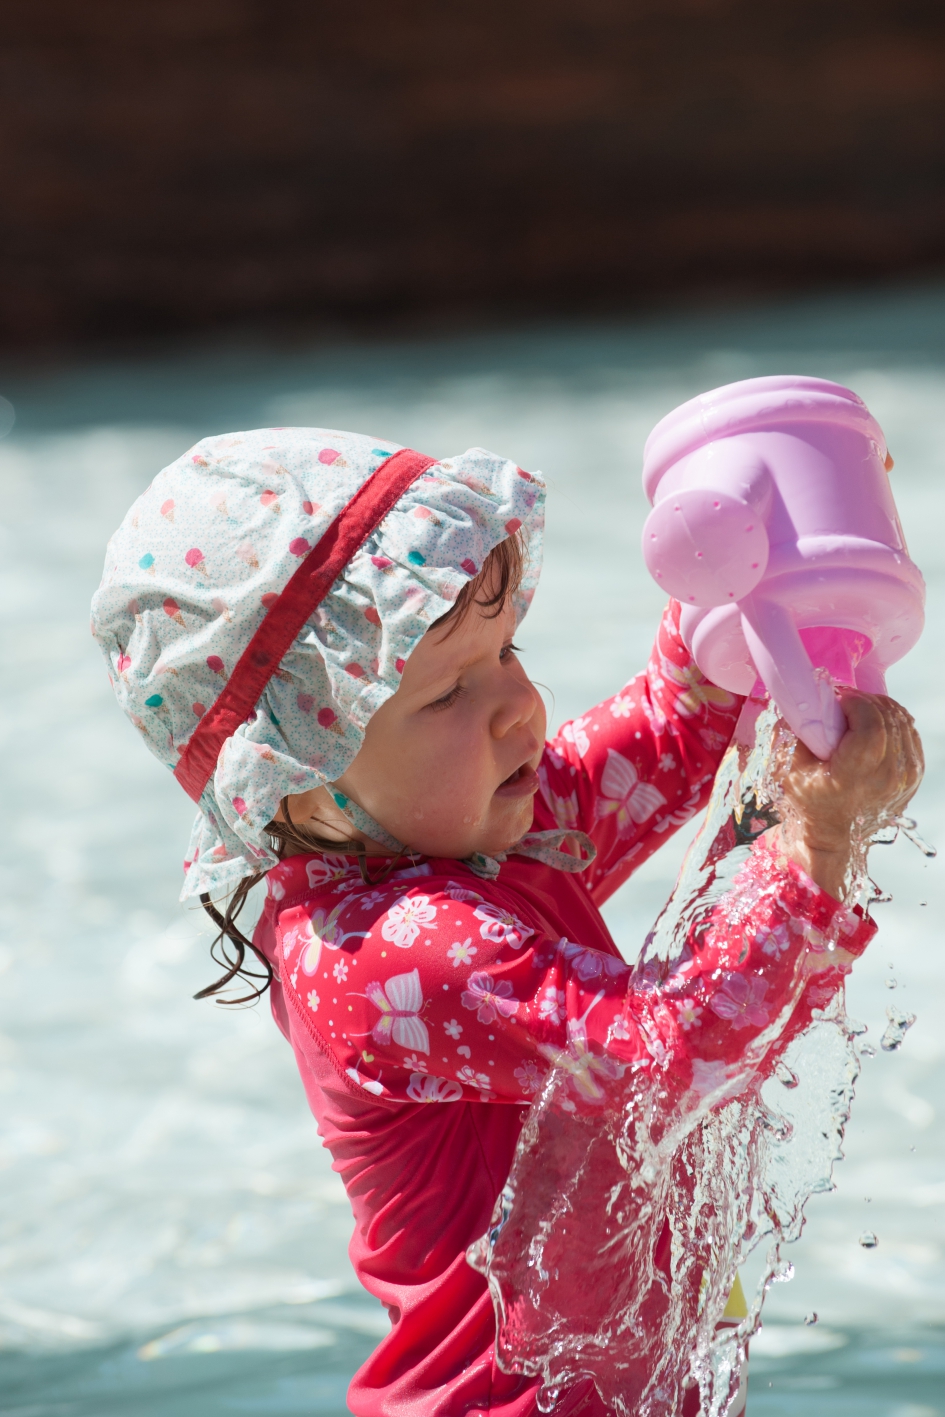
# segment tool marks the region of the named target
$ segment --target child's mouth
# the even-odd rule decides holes
[[[537,772],[526,762],[509,775],[499,786],[496,790],[496,794],[505,797],[515,797],[531,795],[537,790],[539,783]]]

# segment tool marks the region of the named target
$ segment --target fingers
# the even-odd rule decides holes
[[[869,695],[844,685],[839,691],[838,696],[850,730],[857,734],[877,733],[886,726],[887,718],[884,707],[887,703],[892,705],[894,701],[885,699],[879,696]]]
[[[822,763],[799,741],[778,780],[793,815],[794,827],[807,848],[832,853],[848,849],[852,833],[858,840],[901,814],[920,783],[924,764],[921,743],[911,714],[891,698],[844,687],[838,693],[849,728],[830,760]]]
[[[894,700],[886,698],[882,702],[883,713],[888,725],[893,761],[890,765],[896,771],[898,795],[903,802],[913,795],[921,779],[924,768],[924,759],[920,740],[911,714]]]
[[[915,793],[924,775],[924,754],[920,737],[911,716],[903,711],[900,723],[901,731],[902,778],[902,805],[904,806]]]
[[[916,728],[914,719],[911,714],[900,705],[896,705],[899,711],[901,725],[903,749],[908,761],[916,767],[920,777],[924,771],[924,756],[921,739]]]
[[[829,761],[832,771],[864,771],[880,764],[888,752],[893,725],[879,696],[871,696],[851,688],[843,688],[838,696],[849,728]]]
[[[901,704],[886,695],[868,695],[850,688],[843,688],[838,694],[850,729],[835,754],[835,769],[842,771],[870,771],[876,791],[883,792],[889,805],[898,804],[898,810],[914,794],[924,774],[924,755],[913,717]]]

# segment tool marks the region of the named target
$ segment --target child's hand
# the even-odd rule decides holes
[[[780,779],[784,793],[793,809],[781,828],[784,844],[789,854],[821,888],[841,900],[855,842],[864,842],[880,827],[902,813],[920,783],[925,768],[922,746],[911,715],[892,699],[845,688],[839,694],[849,727],[831,758],[823,763],[798,741],[790,764]]]

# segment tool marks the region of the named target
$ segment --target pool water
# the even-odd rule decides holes
[[[845,382],[862,394],[884,427],[896,464],[892,479],[912,554],[929,581],[928,629],[917,650],[890,674],[890,689],[914,711],[925,740],[929,775],[914,808],[926,837],[945,846],[945,720],[940,710],[945,617],[945,289],[932,287],[622,324],[563,325],[366,346],[343,342],[311,348],[202,347],[131,360],[0,372],[0,389],[16,410],[15,428],[0,444],[3,794],[7,827],[0,859],[0,1409],[9,1417],[345,1412],[345,1384],[388,1323],[382,1310],[356,1288],[345,1253],[351,1225],[344,1195],[319,1146],[290,1054],[264,1007],[230,1012],[190,998],[213,974],[201,917],[176,905],[192,806],[117,711],[86,622],[108,535],[152,474],[204,434],[277,422],[358,429],[442,456],[482,444],[547,474],[549,493],[545,575],[521,637],[530,674],[553,691],[556,722],[610,693],[644,663],[662,602],[639,555],[641,447],[650,428],[671,407],[707,387],[756,374],[806,371]],[[945,1417],[945,980],[943,867],[902,842],[873,851],[873,874],[895,897],[876,911],[882,931],[849,986],[849,1012],[866,1023],[878,1055],[866,1058],[835,1192],[812,1200],[791,1283],[773,1288],[751,1360],[751,1412]],[[632,957],[670,889],[685,843],[677,837],[606,908],[620,947]],[[919,1015],[897,1054],[877,1049],[891,1002]],[[868,1228],[880,1241],[869,1251],[857,1242]]]

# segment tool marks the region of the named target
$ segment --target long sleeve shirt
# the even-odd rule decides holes
[[[679,637],[677,606],[665,613],[647,669],[614,696],[564,726],[543,752],[533,830],[570,828],[590,835],[598,854],[586,871],[572,874],[512,853],[494,881],[481,880],[464,862],[418,857],[377,885],[364,884],[355,857],[292,856],[268,872],[268,898],[254,941],[273,965],[272,1008],[295,1053],[310,1104],[351,1201],[356,1225],[349,1252],[360,1282],[387,1306],[393,1327],[352,1382],[348,1403],[357,1417],[431,1417],[462,1412],[522,1417],[535,1412],[536,1380],[504,1373],[495,1363],[495,1319],[485,1280],[465,1262],[466,1248],[484,1232],[506,1179],[527,1108],[553,1063],[570,1068],[575,1107],[594,1106],[615,1066],[653,1061],[672,1069],[677,1089],[703,1095],[719,1090],[750,1043],[776,1027],[795,1029],[830,998],[875,927],[821,891],[762,837],[723,903],[701,926],[670,975],[655,987],[625,964],[597,908],[666,837],[704,805],[740,709],[740,700],[704,681]]]

